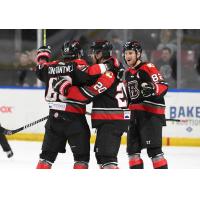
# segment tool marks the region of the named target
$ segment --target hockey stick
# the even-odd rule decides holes
[[[188,120],[184,119],[186,120],[182,119],[166,119],[166,121],[175,122],[188,122]]]
[[[0,125],[0,131],[4,132],[2,133],[6,135],[11,135],[19,132],[25,129],[35,125],[36,124],[37,124],[49,118],[47,117],[49,116],[46,116],[42,118],[30,123],[25,125],[26,126],[23,126],[17,129],[12,130],[6,129]],[[43,29],[43,45],[46,46],[46,29]]]
[[[47,119],[48,119],[49,116],[46,116],[42,118],[30,123],[23,126],[17,129],[12,130],[6,129],[0,125],[0,129],[3,133],[3,134],[7,135],[11,135],[17,133],[21,131],[37,124]]]
[[[43,46],[46,46],[46,29],[43,29]]]
[[[21,131],[37,124],[47,119],[48,119],[49,116],[46,116],[42,118],[30,123],[23,126],[17,129],[12,130],[6,129],[0,125],[0,131],[4,132],[2,133],[6,135],[11,135],[17,133]],[[187,122],[188,120],[172,119],[166,119],[166,121],[179,122]],[[91,117],[91,113],[86,111],[86,115],[90,115]]]

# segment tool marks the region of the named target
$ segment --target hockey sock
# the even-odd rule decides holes
[[[156,155],[156,156],[152,158],[153,168],[156,169],[168,169],[168,166],[167,161],[164,157],[163,154],[160,154]]]
[[[74,164],[73,169],[88,169],[88,163],[83,161],[76,161]]]
[[[119,169],[118,164],[119,163],[113,162],[110,162],[100,165],[100,169]]]
[[[46,160],[40,160],[37,165],[36,169],[51,169],[52,165],[53,164]]]
[[[139,153],[137,154],[129,155],[129,168],[132,169],[143,169],[144,168],[143,164],[143,160],[140,158],[140,154]]]

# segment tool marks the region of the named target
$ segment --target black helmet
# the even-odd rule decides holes
[[[94,41],[91,46],[90,49],[91,49],[93,53],[97,53],[102,52],[102,56],[105,58],[109,58],[111,56],[112,52],[111,52],[113,47],[111,43],[109,41],[105,40],[96,40],[98,41]]]
[[[124,54],[126,50],[132,50],[136,52],[137,54],[138,52],[142,53],[142,49],[141,44],[137,41],[130,41],[126,42],[123,46],[123,52]]]
[[[65,41],[62,47],[61,52],[63,58],[66,59],[64,58],[69,59],[74,59],[78,58],[78,54],[82,56],[81,57],[83,56],[83,51],[79,42],[74,40],[72,41]]]

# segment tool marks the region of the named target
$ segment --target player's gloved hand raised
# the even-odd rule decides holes
[[[47,46],[43,46],[38,49],[37,52],[37,62],[41,61],[39,60],[42,59],[43,59],[47,61],[51,58],[51,52],[52,54],[51,49],[51,48],[48,44]]]
[[[60,77],[56,80],[54,80],[53,85],[52,83],[54,91],[64,96],[66,96],[68,94],[68,90],[72,84],[71,83],[70,81],[63,78],[64,77]]]
[[[108,62],[105,64],[107,67],[107,72],[108,70],[113,72],[116,76],[117,79],[121,81],[125,70],[122,64],[119,63],[117,59],[114,59],[113,62],[114,63]]]
[[[153,83],[149,82],[143,82],[141,85],[141,93],[143,96],[144,97],[148,97],[155,96],[156,92],[155,94],[155,85]]]
[[[121,81],[122,81],[125,69],[123,68],[119,68],[118,72],[117,70],[117,74],[116,78]]]
[[[117,67],[114,66],[112,69],[109,70],[111,71],[115,74],[117,79],[121,81],[122,81],[122,80],[124,73],[125,70],[123,66],[121,65]]]

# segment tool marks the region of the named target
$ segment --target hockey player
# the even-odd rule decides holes
[[[70,90],[69,95],[73,98],[66,98],[65,95],[71,85],[81,86],[84,85],[93,85],[99,76],[107,70],[106,65],[94,65],[89,68],[86,62],[82,59],[82,50],[78,41],[68,41],[64,43],[62,50],[62,61],[46,62],[50,59],[51,53],[51,49],[47,47],[41,47],[38,51],[37,57],[38,63],[36,73],[39,79],[46,84],[45,97],[46,101],[49,102],[50,116],[45,126],[45,135],[42,147],[42,152],[40,155],[40,160],[37,166],[38,169],[42,169],[51,168],[52,164],[55,160],[59,152],[64,153],[65,151],[66,141],[68,141],[74,156],[75,163],[74,164],[74,169],[87,169],[88,167],[90,147],[90,131],[85,117],[86,107],[86,103],[79,101],[81,94],[76,90]],[[97,80],[105,79],[105,74],[103,77]]]
[[[97,135],[94,149],[97,162],[100,166],[101,169],[118,169],[117,155],[119,150],[121,138],[123,132],[127,131],[130,117],[130,113],[127,109],[127,100],[125,88],[121,80],[123,73],[124,69],[122,65],[116,59],[111,56],[112,50],[112,45],[107,41],[95,41],[91,47],[91,56],[94,64],[98,64],[101,66],[101,72],[105,72],[97,80],[93,85],[89,86],[79,87],[73,86],[68,89],[68,93],[65,94],[66,98],[71,100],[75,98],[81,102],[90,103],[88,102],[93,101],[93,105],[91,117],[92,121],[92,127],[97,129]],[[55,90],[59,91],[59,87],[62,88],[65,87],[63,81],[63,85],[58,85],[60,86]],[[72,91],[76,92],[78,95],[72,97],[73,92]],[[95,69],[99,66],[95,68],[89,67],[90,72]],[[107,67],[105,70],[105,64]]]
[[[87,69],[87,64],[82,58],[82,50],[78,41],[66,41],[61,49],[63,61],[58,60],[51,62],[47,62],[51,57],[51,51],[50,46],[38,48],[37,59],[38,64],[36,69],[36,73],[39,79],[44,82],[46,87],[45,92],[45,98],[49,105],[50,110],[49,117],[45,126],[45,134],[42,147],[42,152],[40,155],[40,160],[37,166],[37,169],[50,169],[56,158],[59,153],[64,153],[65,151],[66,142],[68,142],[71,148],[74,158],[74,169],[87,169],[90,155],[90,131],[85,117],[86,105],[76,101],[69,101],[62,95],[57,93],[53,88],[54,83],[62,77],[65,80],[69,80],[68,85],[64,84],[66,88],[72,84],[80,85],[88,81],[87,74],[83,71]],[[65,91],[60,88],[61,93]]]
[[[4,129],[0,126],[0,145],[1,145],[4,152],[6,152],[8,158],[11,158],[13,156],[13,152],[8,142],[6,137],[3,133]]]
[[[143,161],[140,155],[142,149],[146,147],[148,156],[151,158],[153,165],[153,169],[167,169],[168,167],[167,161],[164,157],[162,150],[162,127],[166,125],[165,116],[165,105],[164,96],[168,89],[168,85],[164,80],[162,76],[154,64],[150,63],[144,63],[141,61],[142,47],[138,41],[129,41],[124,44],[123,49],[123,55],[128,68],[125,74],[126,83],[129,102],[129,108],[131,111],[131,122],[129,131],[127,137],[127,150],[129,158],[129,165],[130,169],[143,169]]]
[[[127,98],[125,90],[124,85],[121,79],[123,75],[124,69],[121,63],[118,62],[118,60],[112,57],[112,45],[107,41],[95,41],[91,47],[92,52],[91,55],[94,64],[99,63],[107,64],[115,76],[115,80],[111,87],[100,96],[93,100],[92,117],[91,115],[93,129],[95,127],[97,131],[97,135],[94,149],[96,157],[98,163],[102,169],[118,169],[118,164],[117,155],[119,150],[121,139],[122,134],[127,131],[129,123],[130,117],[130,113],[127,109]]]

